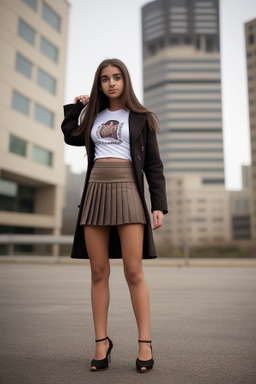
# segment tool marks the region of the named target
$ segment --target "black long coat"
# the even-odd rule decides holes
[[[156,136],[157,135],[148,128],[146,117],[144,114],[137,114],[130,111],[129,118],[130,141],[132,164],[134,169],[137,186],[143,203],[147,223],[144,232],[143,259],[157,258],[153,237],[150,218],[144,195],[144,188],[143,179],[145,174],[148,182],[151,201],[151,211],[160,210],[167,214],[167,204],[165,183],[165,179],[163,173],[163,165],[160,156]],[[86,146],[88,161],[88,167],[83,190],[81,201],[79,205],[79,209],[71,256],[72,258],[87,259],[88,257],[84,236],[84,230],[80,223],[83,205],[88,185],[90,174],[94,164],[94,145],[91,139],[89,144],[85,144],[85,136],[76,136],[72,135],[72,131],[78,127],[78,118],[84,106],[80,103],[75,104],[69,104],[64,106],[64,119],[61,126],[64,136],[65,143],[75,146]],[[109,258],[122,258],[121,247],[117,229],[113,225],[111,232],[109,246]]]

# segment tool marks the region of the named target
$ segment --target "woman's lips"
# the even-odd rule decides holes
[[[109,93],[114,93],[118,90],[114,89],[111,89],[110,88]]]

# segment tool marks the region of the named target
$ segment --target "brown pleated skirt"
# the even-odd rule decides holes
[[[96,161],[91,173],[87,191],[81,216],[80,225],[92,225],[96,226],[117,225],[136,223],[141,223],[146,224],[146,220],[143,205],[138,191],[131,162],[100,161]]]

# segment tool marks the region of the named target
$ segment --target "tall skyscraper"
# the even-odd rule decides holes
[[[225,186],[222,125],[219,19],[219,0],[156,0],[142,7],[144,96],[144,102],[147,107],[158,115],[160,122],[159,146],[165,169],[170,214],[166,216],[164,228],[155,235],[159,246],[180,246],[185,243],[197,246],[211,246],[230,241],[231,235],[228,196]]]
[[[1,88],[0,111],[1,118],[0,125],[1,136],[0,151],[0,233],[18,233],[59,234],[62,222],[63,188],[65,181],[65,167],[63,161],[64,144],[60,128],[64,95],[66,56],[69,4],[66,0],[47,1],[41,0],[0,0],[1,41],[1,63],[0,80]]]
[[[144,103],[147,107],[155,112],[159,117],[161,129],[159,136],[159,145],[167,178],[178,177],[185,175],[193,175],[201,176],[203,185],[224,186],[225,181],[224,172],[222,122],[220,57],[219,34],[219,7],[218,0],[156,0],[144,6],[142,10],[143,42]]]
[[[256,180],[256,18],[246,23],[245,24],[245,37],[246,45],[247,67],[248,90],[249,112],[250,133],[251,139],[251,174],[252,180],[251,184],[252,188],[252,197],[251,220],[251,232],[252,238],[254,242],[254,246],[256,246]]]

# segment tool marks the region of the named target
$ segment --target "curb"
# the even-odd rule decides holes
[[[158,258],[151,260],[144,260],[143,263],[144,266],[148,266],[173,267],[256,267],[256,258],[243,258],[238,259],[232,258],[215,259],[203,258],[191,259],[167,258]],[[52,264],[75,265],[89,265],[89,259],[71,259],[70,257],[66,257],[60,256],[61,257],[51,256],[0,256],[0,264]],[[116,260],[112,259],[110,262],[112,266],[119,265],[123,264],[121,259]]]

